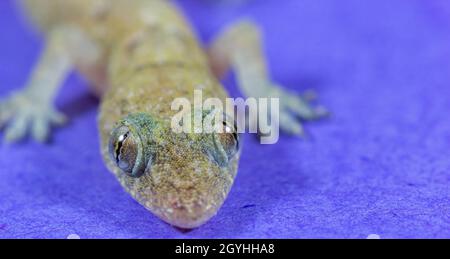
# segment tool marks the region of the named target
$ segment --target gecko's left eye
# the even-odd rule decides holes
[[[235,156],[239,149],[239,135],[237,131],[237,126],[233,123],[228,122],[230,121],[225,120],[223,123],[223,132],[219,133],[217,137],[227,155],[228,160],[230,160]]]
[[[111,159],[115,162],[116,166],[128,175],[132,177],[140,177],[145,171],[145,164],[142,160],[142,145],[139,136],[137,136],[126,126],[121,126],[114,130],[111,135],[109,146],[109,151]]]
[[[214,148],[206,150],[209,155],[219,166],[224,167],[228,166],[228,164],[234,157],[239,151],[240,145],[239,140],[239,136],[236,123],[230,121],[230,118],[226,115],[224,115],[225,120],[223,122],[223,129],[221,133],[213,134]]]

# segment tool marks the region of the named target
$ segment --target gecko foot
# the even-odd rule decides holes
[[[322,106],[314,106],[311,102],[315,100],[317,96],[313,91],[309,91],[303,95],[299,95],[295,93],[285,90],[281,87],[275,85],[271,89],[271,97],[278,97],[280,100],[280,108],[279,121],[281,130],[289,134],[300,135],[304,135],[304,130],[301,121],[308,121],[320,119],[329,115],[329,112]]]
[[[26,137],[27,134],[31,134],[34,139],[39,142],[47,142],[52,126],[58,126],[63,125],[66,121],[66,117],[61,113],[54,109],[52,105],[45,101],[40,100],[26,90],[12,94],[10,97],[0,101],[0,129],[5,130],[5,140],[8,142],[16,142]]]

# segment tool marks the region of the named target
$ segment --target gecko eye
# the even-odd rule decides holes
[[[225,119],[223,123],[223,130],[221,133],[213,134],[214,146],[214,150],[209,150],[207,152],[210,156],[218,165],[225,168],[228,164],[239,151],[240,146],[239,143],[239,135],[237,131],[237,127],[235,123],[231,123],[228,117],[225,114]]]
[[[237,133],[237,129],[236,125],[232,124],[231,125],[228,121],[224,121],[223,124],[223,131],[222,133],[218,133],[217,137],[227,155],[228,160],[231,160],[237,153],[239,149],[239,134]]]
[[[115,163],[118,168],[119,168],[129,176],[132,177],[140,177],[145,171],[145,165],[142,160],[142,147],[141,143],[140,138],[130,131],[130,129],[126,126],[121,126],[114,130],[111,135],[109,146],[109,150],[111,158]]]

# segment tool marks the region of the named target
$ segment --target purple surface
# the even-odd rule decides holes
[[[135,202],[122,189],[103,164],[98,151],[98,135],[96,127],[97,102],[89,93],[85,82],[73,75],[59,95],[58,106],[71,117],[71,125],[55,132],[53,144],[48,146],[27,142],[17,145],[0,144],[0,238],[65,238],[70,234],[77,234],[83,238],[363,238],[376,233],[383,238],[450,238],[450,5],[449,1],[389,0],[360,1],[274,0],[257,1],[223,10],[202,4],[197,0],[182,2],[182,7],[194,23],[203,39],[207,40],[226,23],[242,16],[250,16],[260,23],[266,33],[266,48],[274,78],[291,89],[315,88],[321,95],[321,100],[334,114],[329,121],[308,124],[309,138],[305,140],[284,136],[277,145],[262,146],[251,136],[246,136],[239,174],[227,201],[216,217],[203,227],[184,233],[160,221]],[[41,43],[21,22],[10,1],[0,1],[0,97],[22,86],[39,53]],[[230,75],[225,84],[236,96],[236,86]]]

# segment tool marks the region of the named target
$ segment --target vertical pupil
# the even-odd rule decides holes
[[[118,140],[115,151],[116,159],[116,163],[119,164],[120,160],[120,156],[122,152],[123,143],[125,142],[128,137],[128,133],[127,133],[123,135],[121,135],[118,139]]]
[[[227,122],[223,121],[224,129],[225,127],[224,133],[232,133],[235,140],[237,142],[238,140],[237,125],[233,125],[233,128],[228,125]]]

